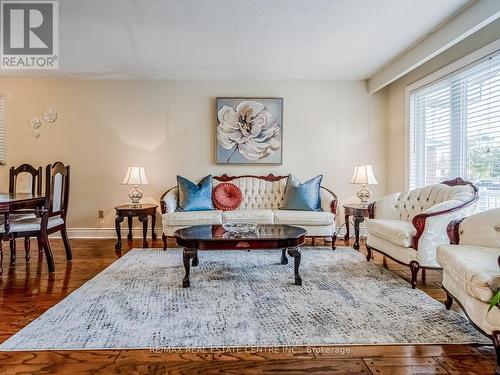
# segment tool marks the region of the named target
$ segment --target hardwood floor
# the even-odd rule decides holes
[[[492,374],[495,366],[494,349],[490,346],[458,345],[400,345],[396,346],[360,346],[297,348],[281,350],[270,348],[253,351],[243,349],[228,351],[185,351],[170,353],[158,353],[147,350],[55,351],[25,352],[0,352],[0,374],[7,374],[182,374],[252,374],[271,373],[302,374],[307,372],[321,374]],[[9,266],[9,249],[4,243],[4,273],[0,280],[0,341],[2,342],[15,333],[115,261],[114,240],[84,240],[72,239],[74,259],[70,265],[66,263],[62,241],[52,240],[57,272],[54,280],[49,280],[45,260],[38,256],[36,243],[32,243],[32,259],[27,265],[24,259],[23,244],[19,240],[17,263]],[[428,271],[425,283],[420,280],[417,286],[434,298],[444,302],[445,296],[440,288],[441,276],[440,271]],[[411,277],[409,269],[387,260],[387,267],[407,280]],[[133,247],[141,247],[141,241],[136,240],[132,243],[123,242],[123,254]],[[382,265],[382,257],[376,253],[375,261]],[[161,247],[161,241],[154,241],[152,247]],[[337,245],[342,246],[344,241],[338,240]]]

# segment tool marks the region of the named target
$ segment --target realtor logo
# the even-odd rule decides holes
[[[0,50],[0,69],[58,69],[58,1],[35,1],[5,0],[0,2],[0,19],[1,27]]]

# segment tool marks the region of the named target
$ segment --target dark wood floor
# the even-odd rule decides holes
[[[320,374],[492,374],[495,362],[494,352],[491,346],[457,345],[402,345],[398,346],[359,346],[300,348],[281,350],[266,348],[255,351],[248,350],[180,352],[174,353],[154,353],[146,350],[60,351],[25,352],[0,352],[0,374],[7,374],[130,374],[252,374],[271,373],[300,374],[308,372]],[[74,259],[71,265],[66,263],[62,243],[58,240],[52,240],[57,272],[54,280],[49,280],[45,260],[38,258],[36,244],[32,244],[33,252],[31,261],[27,264],[24,259],[22,243],[18,243],[18,258],[16,264],[9,266],[9,250],[5,250],[4,273],[0,281],[0,342],[11,336],[116,260],[113,240],[72,240]],[[419,282],[418,286],[434,298],[443,302],[445,296],[439,287],[441,280],[440,271],[428,272],[425,283]],[[388,260],[388,267],[402,277],[409,280],[409,270]],[[124,244],[124,248],[141,247],[140,241]],[[382,264],[382,258],[377,254],[375,261]],[[153,247],[161,247],[161,242],[153,242]]]

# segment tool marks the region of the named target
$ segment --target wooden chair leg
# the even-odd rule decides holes
[[[417,278],[420,267],[419,263],[416,261],[412,261],[410,262],[411,276],[411,285],[413,289],[415,289],[417,284]]]
[[[44,230],[41,234],[41,239],[45,255],[47,262],[49,274],[55,272],[55,266],[53,256],[47,234]]]
[[[43,244],[41,240],[41,236],[39,235],[35,238],[37,238],[37,244],[39,253],[42,253],[44,251],[43,246]]]
[[[425,285],[426,279],[426,269],[424,268],[422,268],[422,277],[421,275],[422,283],[424,283]]]
[[[335,250],[336,248],[336,242],[337,236],[335,233],[332,237],[332,250]]]
[[[10,261],[11,263],[15,263],[16,261],[16,241],[15,239],[11,239],[9,242],[10,248]]]
[[[61,230],[61,233],[63,241],[66,254],[67,260],[70,261],[72,260],[72,251],[67,233],[66,226],[64,225]]]
[[[30,241],[30,237],[26,237],[24,238],[25,256],[25,260],[28,262],[30,259],[30,245],[31,245]]]

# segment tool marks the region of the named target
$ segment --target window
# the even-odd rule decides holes
[[[409,166],[410,188],[434,184],[449,179],[460,177],[472,182],[478,187],[480,195],[479,209],[484,210],[500,207],[500,52],[496,52],[442,78],[410,92],[409,101],[409,144],[410,162]]]
[[[0,95],[0,164],[5,164],[5,97],[4,95]]]

